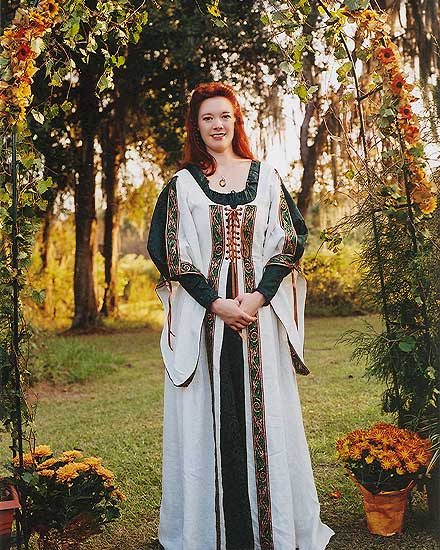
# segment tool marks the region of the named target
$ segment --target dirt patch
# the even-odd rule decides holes
[[[31,405],[37,402],[45,400],[61,401],[77,399],[86,397],[90,399],[95,398],[96,394],[92,392],[85,386],[76,384],[68,385],[56,385],[45,382],[40,382],[27,389],[26,394],[26,400]]]

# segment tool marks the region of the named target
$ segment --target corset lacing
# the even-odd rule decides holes
[[[236,208],[232,208],[228,206],[225,206],[226,224],[226,250],[225,259],[231,261],[232,283],[232,297],[235,298],[238,294],[237,260],[241,259],[241,240],[240,236],[241,230],[241,222],[240,220],[243,208],[239,206]]]

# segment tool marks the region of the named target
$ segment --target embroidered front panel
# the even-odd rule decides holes
[[[180,261],[178,241],[179,211],[178,206],[176,184],[177,176],[174,176],[169,183],[170,187],[168,198],[167,213],[166,238],[167,259],[170,276],[172,278],[178,275]]]
[[[178,241],[179,219],[179,210],[178,205],[176,184],[177,180],[177,175],[170,180],[170,188],[168,197],[167,214],[166,239],[167,262],[171,279],[175,278],[180,275],[189,274],[197,274],[202,275],[201,271],[195,267],[192,263],[180,260],[180,254]]]
[[[265,422],[263,378],[261,359],[260,334],[259,322],[257,313],[257,320],[248,325],[248,359],[253,438],[255,474],[258,510],[260,546],[263,550],[273,550],[274,546],[273,540],[270,495],[268,457]],[[242,255],[243,263],[245,292],[252,293],[255,287],[255,273],[252,258],[252,247],[256,213],[256,205],[245,205],[241,230]]]
[[[214,440],[215,466],[215,503],[216,525],[216,550],[220,550],[221,546],[220,511],[219,488],[219,472],[217,456],[218,443],[216,436],[215,401],[213,374],[213,354],[215,323],[215,315],[208,310],[205,320],[205,327],[207,354],[211,391],[212,412]],[[210,205],[210,223],[211,229],[212,247],[210,263],[208,274],[208,281],[216,291],[218,289],[221,265],[225,254],[225,240],[223,216],[223,209],[221,205]]]
[[[295,264],[294,260],[297,244],[297,235],[291,217],[288,205],[283,192],[281,190],[279,210],[279,218],[280,224],[284,231],[285,237],[282,253],[274,256],[268,261],[267,265],[281,265],[293,269]]]

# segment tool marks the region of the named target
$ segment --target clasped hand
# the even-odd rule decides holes
[[[265,302],[264,296],[260,292],[256,291],[252,293],[243,293],[239,295],[234,299],[228,298],[219,298],[212,303],[211,307],[211,311],[220,317],[228,326],[237,331],[240,331],[252,322],[256,320],[256,314],[258,310]]]

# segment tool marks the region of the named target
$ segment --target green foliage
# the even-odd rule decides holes
[[[385,215],[376,215],[378,233],[376,238],[370,219],[365,214],[364,223],[369,228],[368,237],[364,240],[360,259],[363,275],[361,286],[362,292],[376,308],[384,311],[386,326],[384,330],[378,332],[370,329],[362,333],[352,333],[350,341],[356,345],[355,358],[367,361],[367,375],[383,380],[387,386],[382,401],[384,410],[398,415],[400,425],[417,429],[423,418],[435,414],[438,397],[437,362],[434,343],[436,327],[439,321],[438,304],[438,294],[434,283],[435,271],[428,268],[436,256],[436,225],[433,219],[417,218],[417,252],[413,248],[413,241],[406,225],[385,211]],[[376,253],[379,245],[380,256]]]
[[[109,351],[98,350],[95,346],[84,343],[80,344],[72,338],[66,337],[49,337],[44,333],[40,333],[34,338],[33,347],[33,353],[28,365],[30,376],[30,383],[45,382],[56,384],[62,384],[83,383],[91,379],[103,376],[114,368],[123,364],[125,359]]]
[[[307,280],[308,285],[306,307],[306,315],[317,316],[333,316],[360,315],[376,311],[374,307],[366,302],[360,292],[361,274],[359,270],[357,254],[346,246],[343,252],[336,254],[327,254],[321,253],[315,256],[305,256],[303,267]]]
[[[15,356],[12,330],[14,313],[13,306],[14,293],[32,297],[37,303],[43,301],[44,291],[26,287],[26,273],[31,263],[31,254],[40,217],[48,205],[52,179],[43,177],[44,159],[35,152],[31,133],[26,123],[20,123],[11,130],[9,118],[2,117],[0,128],[1,145],[0,150],[0,377],[0,421],[9,429],[17,429],[16,393],[13,372],[13,357],[17,356],[22,376],[26,370],[26,347],[29,341],[30,333],[21,314],[21,301],[18,305],[20,314],[20,326],[18,332],[18,350]],[[80,0],[66,0],[62,6],[64,18],[48,39],[51,46],[47,49],[44,80],[52,87],[62,86],[79,64],[88,64],[90,55],[100,53],[104,80],[99,83],[99,91],[111,87],[114,67],[121,67],[124,55],[119,51],[131,42],[136,43],[148,19],[145,10],[128,2],[98,2],[94,5]],[[43,112],[33,107],[30,113],[37,125],[46,125],[60,112],[52,99],[45,104]],[[18,188],[16,205],[13,204],[12,173],[11,163],[13,153],[17,153]],[[37,55],[47,44],[42,41],[33,44]],[[64,97],[60,103],[63,113],[72,106]],[[12,151],[15,146],[10,135],[11,131],[16,139],[16,150]],[[17,250],[17,265],[14,265],[14,246]]]

